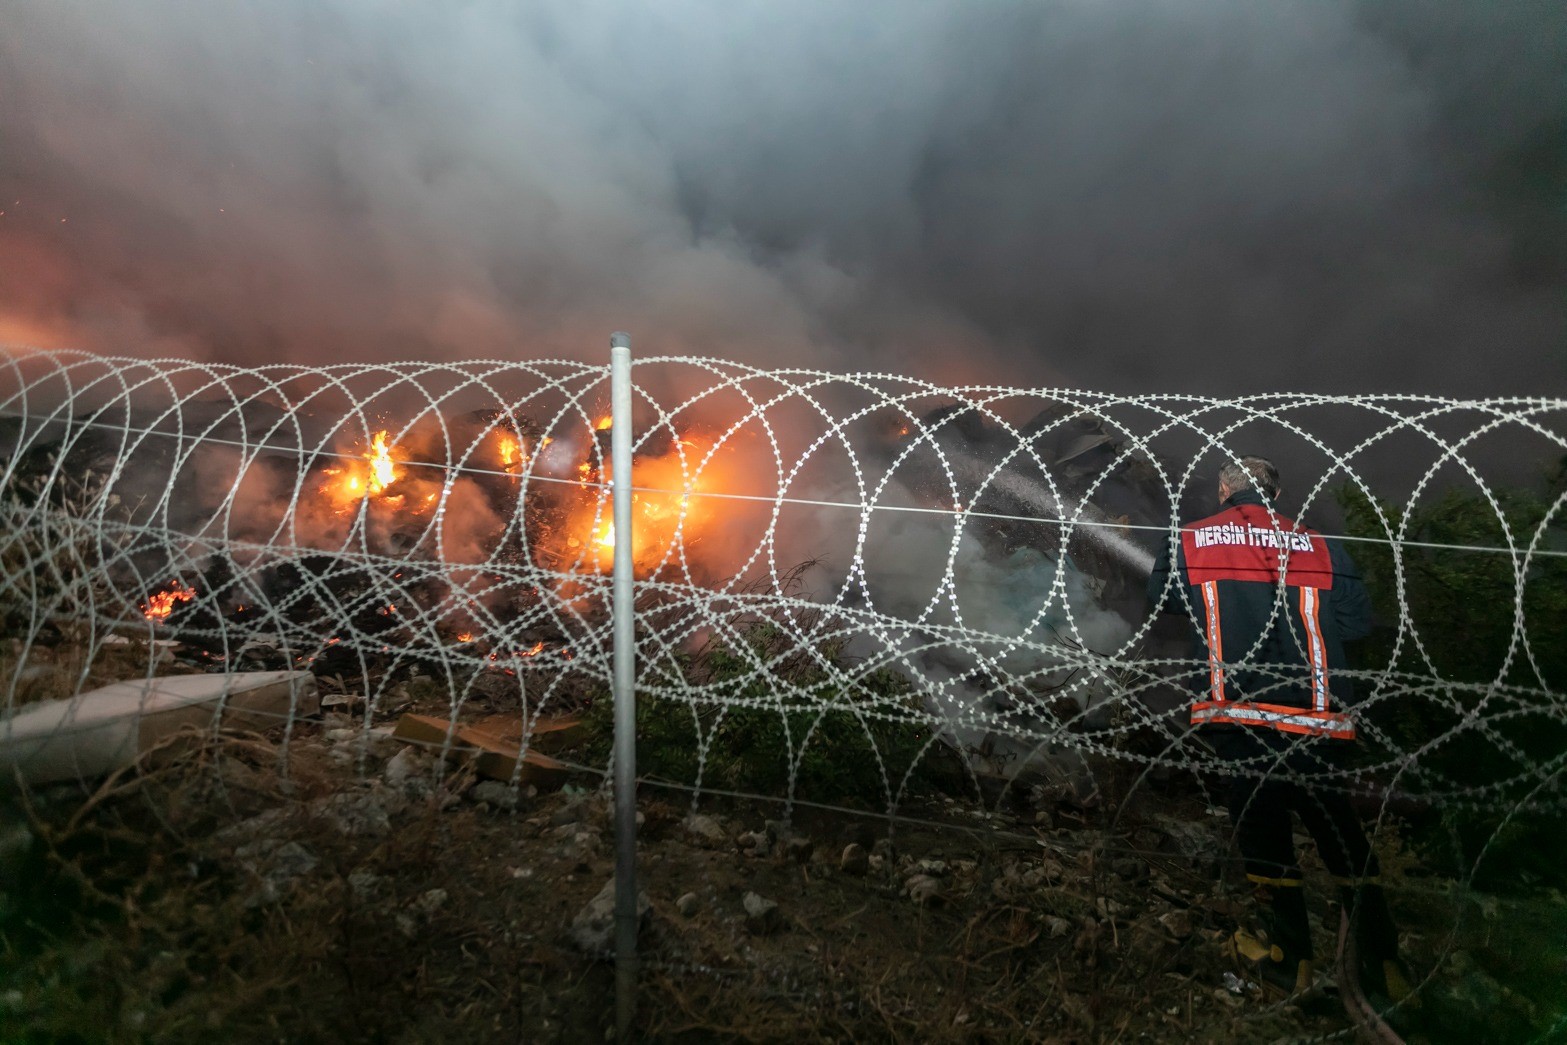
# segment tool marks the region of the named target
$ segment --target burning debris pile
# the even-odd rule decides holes
[[[855,385],[793,389],[703,375],[709,386],[669,411],[646,399],[636,416],[633,506],[641,691],[698,722],[739,700],[814,716],[849,701],[1017,773],[1052,738],[1125,700],[1098,666],[1124,653],[1141,613],[1142,576],[1154,542],[1127,528],[1169,519],[1164,467],[1104,414],[1060,399],[1018,417],[942,392],[899,398]],[[428,680],[455,710],[473,700],[497,710],[574,711],[590,704],[608,678],[608,571],[619,540],[611,519],[610,419],[593,397],[603,374],[583,367],[511,401],[468,372],[447,392],[429,374],[404,375],[334,413],[318,374],[300,373],[308,391],[279,396],[277,382],[227,401],[185,396],[163,408],[130,404],[7,422],[8,497],[19,528],[62,515],[86,521],[99,543],[79,560],[111,590],[70,610],[30,595],[29,615],[44,623],[84,612],[112,630],[147,636],[188,670],[310,670],[322,684],[326,706],[361,705],[375,717],[406,708],[412,679]],[[58,497],[66,475],[96,476],[77,504]]]
[[[580,412],[541,420],[515,411],[490,409],[443,417],[426,412],[400,427],[391,422],[306,435],[302,418],[253,404],[227,411],[184,406],[183,430],[205,414],[218,415],[199,441],[159,430],[156,418],[138,416],[121,431],[88,417],[13,430],[9,493],[36,513],[52,503],[47,488],[34,506],[21,491],[27,483],[56,484],[65,473],[100,477],[87,511],[128,529],[158,527],[105,564],[127,582],[127,596],[147,617],[188,632],[222,630],[219,622],[277,628],[279,607],[293,620],[324,584],[338,616],[358,617],[360,600],[345,592],[344,572],[374,575],[388,597],[374,601],[378,616],[441,614],[436,630],[487,636],[502,619],[541,617],[556,627],[587,612],[617,543],[610,512],[609,417]],[[1119,446],[1098,418],[1040,416],[1025,430],[1022,455],[1012,434],[953,408],[926,416],[914,435],[880,443],[889,478],[918,502],[966,500],[987,551],[1034,547],[1055,559],[1067,552],[1108,591],[1138,569],[1147,552],[1113,533],[1107,523],[1155,519],[1159,491],[1145,460]],[[637,574],[652,582],[733,585],[736,567],[779,567],[757,559],[757,548],[782,546],[800,562],[820,555],[770,526],[750,502],[765,500],[767,490],[754,484],[756,459],[733,426],[665,421],[638,434],[634,501]],[[1062,529],[1009,525],[989,515],[1079,519],[1068,549],[1061,547]],[[748,554],[726,555],[743,524]],[[529,613],[529,602],[554,596],[555,604],[543,614]],[[317,552],[345,562],[322,574]],[[943,472],[951,491],[936,490]]]
[[[380,707],[384,687],[417,674],[445,680],[455,704],[475,695],[514,706],[560,701],[562,693],[606,677],[607,576],[618,538],[611,519],[610,418],[576,394],[556,400],[463,410],[442,396],[442,409],[354,410],[332,424],[255,397],[230,403],[182,402],[176,416],[126,407],[123,423],[109,424],[105,413],[13,424],[8,450],[9,493],[20,524],[67,510],[55,494],[67,473],[98,477],[77,513],[118,538],[97,555],[117,597],[92,606],[115,625],[137,620],[199,670],[307,668]],[[1169,516],[1159,464],[1097,413],[1056,403],[1021,425],[951,398],[915,412],[900,403],[856,411],[820,437],[821,416],[788,417],[803,397],[784,396],[776,418],[738,396],[733,414],[699,396],[676,412],[644,417],[635,434],[634,553],[650,686],[691,687],[680,657],[718,641],[738,649],[746,639],[719,619],[752,598],[832,607],[796,639],[802,650],[821,642],[903,674],[936,715],[1000,725],[994,713],[1051,699],[1076,670],[1049,651],[1113,654],[1141,613],[1141,581],[1153,544],[1120,527],[1161,523]],[[774,664],[755,663],[755,682],[787,688]],[[834,659],[834,679],[854,687],[852,662]],[[822,520],[846,509],[859,514],[858,527]],[[868,620],[919,622],[882,635]],[[1095,692],[1073,682],[1078,709],[1094,704]],[[860,492],[842,494],[851,475]]]
[[[609,417],[590,414],[544,427],[532,418],[494,409],[373,427],[358,435],[324,432],[291,451],[247,433],[281,428],[276,413],[253,407],[210,427],[207,438],[190,446],[146,416],[118,430],[82,417],[30,430],[26,422],[11,423],[6,457],[13,552],[24,534],[66,518],[91,534],[71,547],[71,568],[107,584],[106,598],[54,600],[43,590],[13,591],[7,605],[46,629],[73,615],[121,628],[139,621],[182,660],[204,670],[307,668],[321,675],[360,680],[425,672],[449,677],[450,686],[517,703],[549,699],[561,684],[548,680],[530,695],[519,679],[524,666],[555,677],[583,671],[578,649],[595,644],[605,615],[606,582],[616,538],[610,518]],[[714,453],[711,436],[675,427],[645,434],[637,453],[636,569],[644,579],[703,578],[704,563],[691,554],[721,524],[721,512],[703,494],[723,484],[729,459]],[[14,575],[34,573],[19,558]]]

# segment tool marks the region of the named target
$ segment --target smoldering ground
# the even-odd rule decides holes
[[[939,378],[1226,394],[1263,389],[1533,393],[1563,389],[1567,86],[1559,75],[1567,16],[1546,2],[1252,4],[1245,2],[726,4],[360,4],[342,0],[191,7],[165,0],[119,5],[24,0],[7,6],[0,42],[0,335],[6,342],[244,362],[600,355],[608,330],[634,330],[639,353],[710,354],[752,362],[897,369]]]

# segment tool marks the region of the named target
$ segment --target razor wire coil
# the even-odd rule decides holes
[[[660,482],[637,478],[631,492],[672,519],[639,571],[641,691],[688,708],[703,765],[712,740],[702,715],[773,711],[794,769],[833,715],[858,725],[879,764],[876,724],[921,724],[929,730],[916,761],[950,745],[967,761],[984,741],[1002,741],[1015,768],[1056,746],[1133,765],[1178,769],[1203,763],[1179,738],[1186,693],[1207,665],[1147,648],[1154,629],[1128,576],[1174,536],[1190,494],[1217,463],[1271,442],[1322,463],[1291,478],[1309,512],[1324,507],[1334,483],[1366,495],[1381,532],[1325,535],[1391,556],[1398,616],[1389,663],[1348,670],[1370,708],[1417,700],[1454,719],[1452,729],[1413,743],[1365,722],[1387,768],[1437,800],[1490,805],[1524,787],[1554,791],[1563,759],[1529,754],[1511,732],[1531,721],[1563,725],[1563,699],[1533,648],[1552,622],[1525,619],[1536,571],[1567,556],[1559,492],[1530,532],[1513,532],[1485,442],[1503,432],[1542,461],[1567,450],[1560,400],[1527,397],[1464,401],[1409,395],[1132,396],[981,385],[946,387],[893,374],[760,369],[717,360],[667,357],[637,361],[638,459],[661,461]],[[305,667],[324,654],[355,657],[373,707],[373,662],[433,665],[459,707],[477,677],[504,663],[523,707],[563,698],[564,677],[599,684],[609,677],[602,550],[611,482],[599,432],[604,369],[566,360],[252,368],[29,351],[6,356],[0,394],[8,523],[3,592],[31,645],[57,616],[86,612],[101,639],[128,627],[155,638],[162,628],[132,611],[176,575],[197,585],[179,630],[212,646],[214,662],[230,664],[260,635]],[[1495,555],[1512,564],[1512,621],[1493,679],[1444,678],[1403,583],[1413,555]],[[361,468],[375,434],[406,451],[392,465],[430,504],[405,518],[368,494],[329,511],[322,501],[328,470]],[[1492,511],[1500,542],[1431,539],[1405,532],[1423,498],[1455,477]],[[1491,780],[1454,783],[1426,763],[1456,736],[1481,738],[1505,767]],[[693,678],[689,659],[702,648],[727,657],[724,678]],[[1380,447],[1411,438],[1429,452],[1418,464],[1377,458]],[[536,443],[520,465],[499,462],[492,444],[499,435]],[[1322,430],[1355,429],[1339,450],[1308,421],[1313,411],[1356,415],[1322,422]],[[895,808],[909,776],[882,764],[883,796]],[[800,512],[852,512],[854,524],[800,523]],[[881,671],[909,686],[893,698],[866,682]],[[1408,491],[1404,503],[1377,497],[1382,472]],[[810,539],[830,544],[829,563],[791,574],[815,555]],[[1127,748],[1125,739],[1149,731],[1165,738],[1148,750]],[[321,559],[290,588],[277,571]],[[217,592],[199,586],[220,560],[226,578]],[[491,530],[461,549],[476,512]],[[17,707],[21,672],[12,672],[6,705]],[[84,475],[96,485],[66,497],[67,484]],[[189,478],[209,468],[217,479],[200,489]],[[456,627],[479,641],[452,642]]]

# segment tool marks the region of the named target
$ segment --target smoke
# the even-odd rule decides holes
[[[1567,388],[1563,283],[1567,281],[1567,83],[1559,76],[1567,17],[1558,5],[1466,2],[1258,5],[1248,0],[733,4],[704,1],[438,5],[299,0],[240,5],[19,0],[8,5],[0,52],[0,339],[113,352],[254,363],[417,358],[601,358],[609,330],[631,329],[638,353],[712,354],[751,362],[907,370],[943,378],[1223,394],[1264,389],[1555,393]]]

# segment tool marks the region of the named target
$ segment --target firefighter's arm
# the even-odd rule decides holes
[[[1156,614],[1162,612],[1175,612],[1181,609],[1178,599],[1171,598],[1167,590],[1171,571],[1171,558],[1170,543],[1167,538],[1158,553],[1148,580],[1147,594],[1150,610]]]

